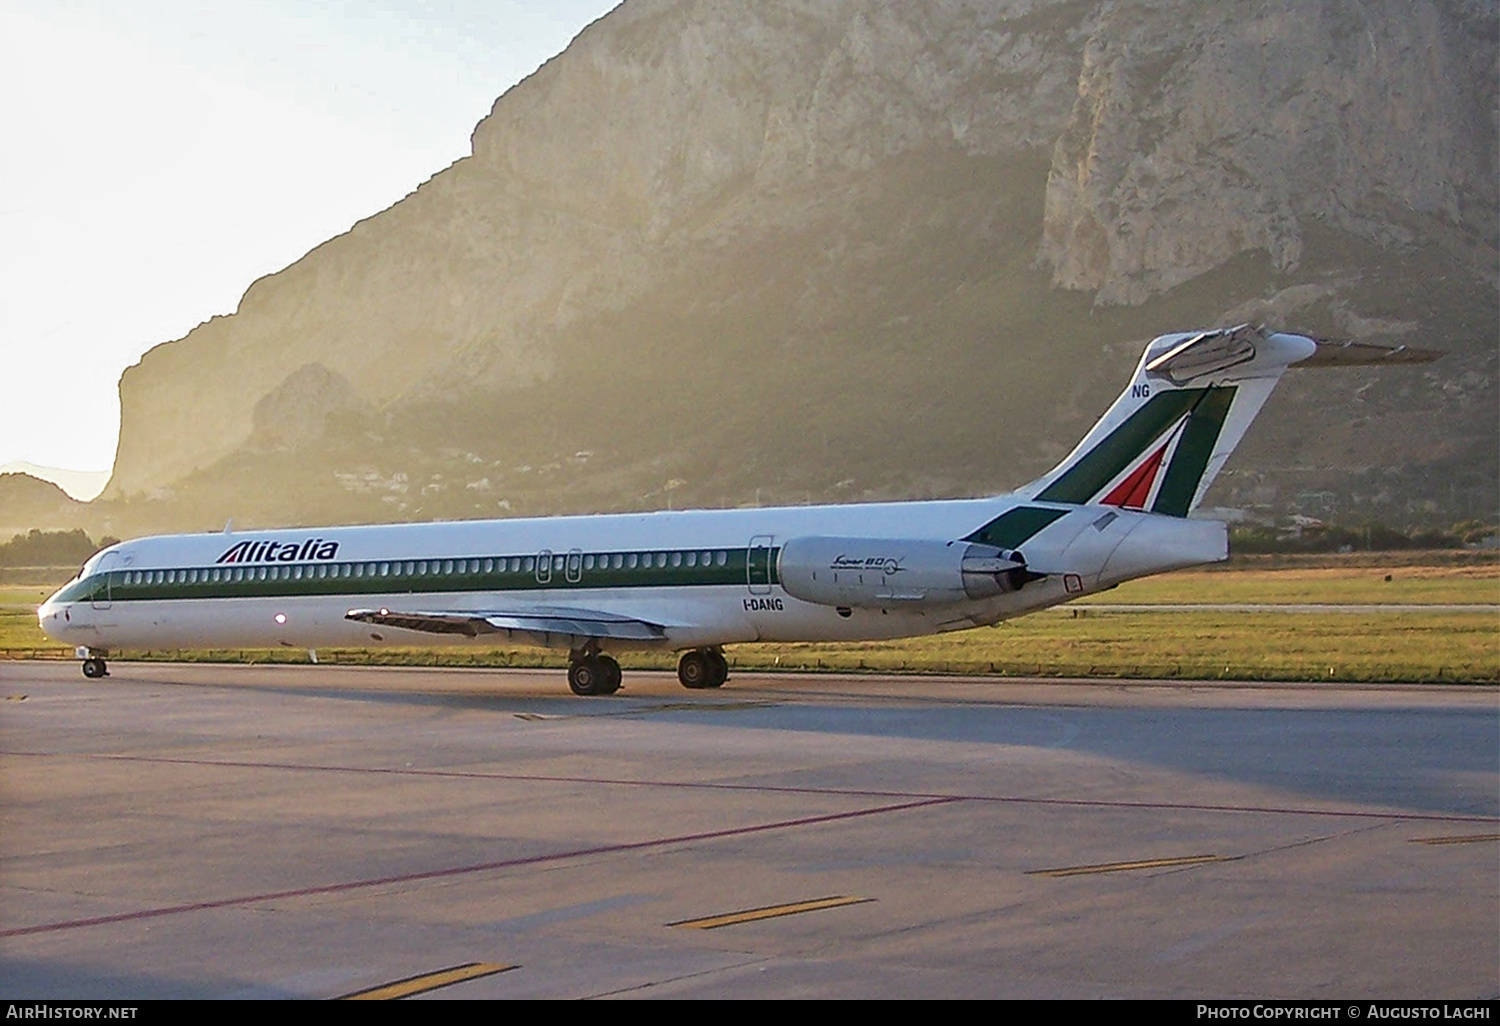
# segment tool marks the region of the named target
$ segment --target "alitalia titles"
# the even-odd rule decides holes
[[[331,560],[337,557],[339,542],[315,538],[310,538],[300,543],[294,542],[288,543],[264,540],[246,540],[236,544],[219,557],[216,564],[269,562],[273,561],[298,562],[313,560]]]

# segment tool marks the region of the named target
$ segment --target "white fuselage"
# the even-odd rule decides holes
[[[606,640],[600,648],[656,647],[682,650],[753,641],[869,640],[921,635],[992,623],[1152,573],[1223,559],[1226,554],[1224,525],[1099,506],[1072,506],[1007,496],[989,499],[737,510],[714,510],[166,536],[129,541],[104,550],[38,611],[41,627],[51,637],[98,652],[150,648],[371,647],[464,643],[473,638],[350,620],[351,609],[461,613],[596,610],[661,626],[660,638]],[[893,587],[880,598],[842,605],[803,601],[785,591],[776,563],[783,544],[796,539],[869,541],[899,575],[903,546],[961,545],[988,525],[996,535],[977,538],[993,549],[1019,553],[1034,574],[1019,589],[974,600]],[[526,631],[517,633],[525,641],[562,644]]]

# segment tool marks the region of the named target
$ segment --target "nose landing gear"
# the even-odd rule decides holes
[[[82,658],[82,672],[85,677],[91,679],[98,679],[109,675],[103,651],[96,652],[87,648],[81,647],[76,651],[76,655]]]

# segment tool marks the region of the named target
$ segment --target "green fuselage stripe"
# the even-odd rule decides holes
[[[58,602],[114,602],[253,598],[502,592],[766,585],[780,583],[776,567],[779,548],[712,549],[713,557],[705,566],[701,550],[691,550],[698,565],[688,566],[688,550],[593,553],[552,553],[550,573],[537,571],[538,555],[351,561],[308,561],[141,569],[112,569],[72,583],[57,594]],[[594,567],[584,567],[585,558],[592,558]],[[427,573],[417,570],[425,562]],[[618,555],[622,566],[613,566]]]
[[[1040,531],[1065,515],[1067,511],[1040,507],[1020,506],[1007,511],[969,535],[964,540],[1008,550],[1017,549]]]

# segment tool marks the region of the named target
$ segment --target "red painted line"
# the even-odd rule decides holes
[[[957,799],[940,798],[726,829],[634,842],[606,845],[548,854],[331,884],[120,913],[84,919],[41,924],[0,931],[0,938],[5,938],[149,919],[178,914],[302,897],[333,894],[389,885],[433,880],[502,869],[542,864],[595,855],[620,853],[822,824],[952,803]]]
[[[1403,821],[1500,823],[1500,816],[1483,814],[1437,813],[1335,809],[1308,807],[1094,799],[1075,799],[936,792],[918,792],[641,779],[631,779],[348,766],[119,755],[0,751],[0,757],[57,757],[207,767],[427,777],[462,780],[489,780],[702,790],[839,797],[860,797],[922,801],[954,801],[1082,808],[1162,810],[1314,816]]]

